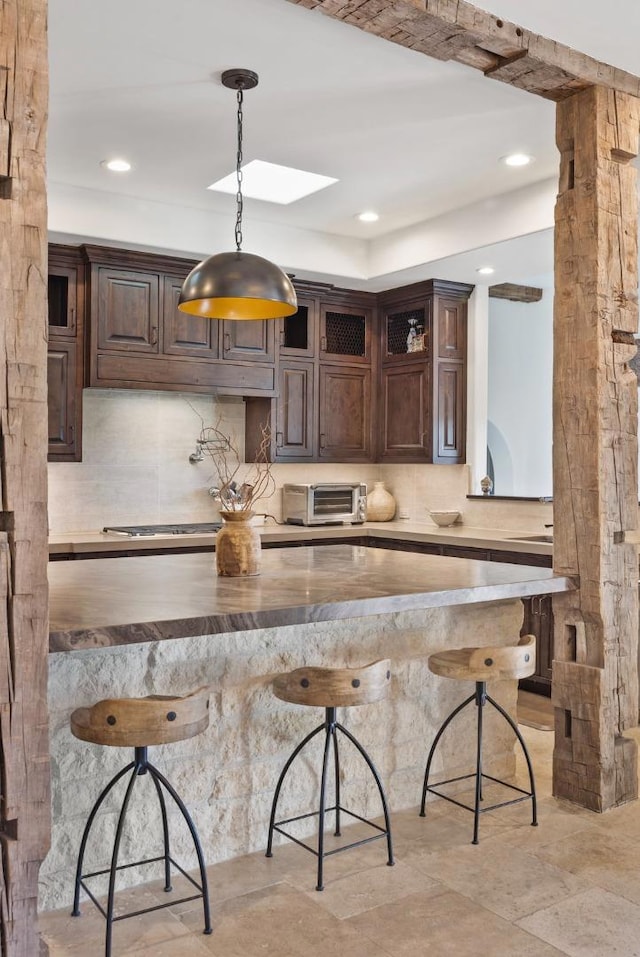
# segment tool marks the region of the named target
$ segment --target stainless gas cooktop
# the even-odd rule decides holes
[[[131,537],[138,536],[149,536],[165,534],[185,534],[212,533],[217,531],[222,527],[222,522],[212,522],[210,523],[172,524],[144,525],[134,526],[107,526],[103,528],[103,532],[120,534]]]

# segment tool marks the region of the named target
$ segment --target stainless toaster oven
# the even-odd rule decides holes
[[[366,515],[366,485],[361,483],[318,483],[314,484],[284,484],[282,490],[282,507],[283,521],[290,524],[307,525],[351,524],[364,523]]]

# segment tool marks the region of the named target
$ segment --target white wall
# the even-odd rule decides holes
[[[488,439],[495,470],[494,494],[499,495],[552,496],[552,366],[553,344],[553,293],[545,288],[541,301],[534,303],[519,303],[495,299],[489,299]]]

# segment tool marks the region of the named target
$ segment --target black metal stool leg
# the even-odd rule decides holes
[[[438,744],[445,730],[456,716],[475,699],[475,694],[471,695],[451,712],[439,729],[430,748],[426,766],[424,780],[421,803],[420,816],[424,818],[426,800],[431,763]]]
[[[335,730],[336,708],[326,708],[325,731],[325,743],[321,776],[318,831],[317,870],[317,891],[323,891],[324,834],[326,799],[326,785],[330,747],[332,736]]]
[[[163,830],[164,852],[165,880],[164,892],[171,892],[173,888],[171,884],[170,857],[170,848],[168,822],[166,809],[166,805],[160,784],[153,774],[151,774],[152,779],[155,786],[161,810]]]
[[[479,680],[476,684],[476,691],[475,695],[477,708],[477,744],[476,767],[474,818],[473,844],[478,844],[479,817],[480,813],[480,804],[483,798],[482,789],[482,750],[483,728],[483,716],[486,697],[486,683]]]
[[[532,805],[532,826],[537,826],[537,803],[535,782],[531,759],[524,739],[518,727],[506,710],[501,707],[491,696],[487,695],[487,700],[505,719],[514,732],[520,744],[527,764],[530,786]]]
[[[341,836],[340,803],[340,770],[339,759],[338,740],[335,725],[332,730],[332,736],[334,752],[335,782],[335,827],[334,836]]]
[[[385,826],[388,850],[388,866],[394,866],[394,862],[389,812],[386,798],[380,777],[371,759],[365,750],[356,738],[342,725],[338,723],[336,727],[347,737],[362,756],[373,776],[377,786],[381,800],[385,822]]]
[[[155,780],[164,787],[180,811],[187,825],[191,835],[198,860],[200,873],[204,916],[204,928],[203,933],[208,935],[212,933],[208,884],[204,857],[199,837],[193,821],[183,801],[168,780],[152,765],[147,764],[148,770]]]
[[[272,857],[273,837],[277,806],[281,789],[287,774],[294,760],[306,745],[308,743],[325,728],[325,724],[321,724],[308,734],[292,753],[286,762],[280,775],[275,791],[271,809],[266,857]]]
[[[80,890],[80,883],[82,876],[82,869],[84,856],[88,839],[94,820],[99,809],[109,793],[122,777],[135,766],[135,762],[131,762],[113,777],[103,790],[93,806],[84,829],[79,851],[76,871],[73,908],[72,912],[72,916],[80,916],[79,904]]]
[[[146,749],[136,749],[136,756],[135,765],[125,795],[119,816],[113,848],[109,878],[108,898],[106,916],[105,957],[111,957],[112,933],[115,887],[118,856],[124,823],[129,802],[136,779],[145,767],[146,759]],[[144,759],[139,756],[139,751],[145,751]]]

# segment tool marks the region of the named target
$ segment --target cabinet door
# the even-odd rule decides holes
[[[314,453],[313,428],[314,396],[314,365],[310,362],[281,361],[279,379],[279,395],[276,401],[276,420],[275,453],[277,459],[304,458],[310,459]]]
[[[380,460],[390,462],[430,462],[431,439],[429,369],[425,364],[412,363],[408,364],[384,367],[382,371]]]
[[[280,356],[307,358],[314,357],[316,350],[317,324],[317,304],[315,300],[298,297],[298,307],[297,312],[288,317],[278,320],[277,342]]]
[[[80,394],[76,403],[76,341],[61,341],[49,343],[47,363],[48,415],[48,450],[50,459],[72,461],[80,459],[80,437],[79,432]]]
[[[159,342],[159,275],[103,267],[98,269],[98,306],[98,349],[107,350],[156,354],[160,351]]]
[[[431,300],[423,300],[410,303],[396,304],[387,307],[384,311],[382,325],[382,364],[405,362],[409,359],[423,361],[431,354]]]
[[[520,679],[520,685],[523,689],[550,696],[552,680],[553,640],[554,621],[553,616],[552,598],[549,594],[530,598],[522,599],[524,608],[524,617],[520,635],[532,634],[536,636],[536,669],[533,675],[525,679]]]
[[[321,365],[319,372],[319,460],[345,461],[371,461],[371,377],[368,369]]]
[[[223,359],[244,360],[252,362],[274,362],[275,351],[274,346],[274,320],[224,320],[222,324],[223,342]]]
[[[460,362],[447,362],[439,361],[436,367],[437,378],[435,392],[436,418],[434,425],[434,436],[433,459],[434,463],[457,464],[464,462],[466,438],[464,432],[466,418],[465,411],[465,384],[464,365]]]
[[[48,322],[50,335],[76,337],[78,325],[78,267],[60,264],[50,261],[48,276]]]
[[[450,300],[439,298],[437,302],[438,348],[437,357],[447,359],[464,359],[466,352],[466,327],[467,303],[459,300]]]
[[[324,304],[320,306],[320,358],[336,362],[343,361],[350,364],[371,362],[371,333],[372,311],[366,308]]]
[[[219,354],[218,342],[219,332],[219,320],[186,314],[177,308],[182,285],[182,279],[165,276],[163,290],[163,353],[168,354],[198,356],[215,359]]]

